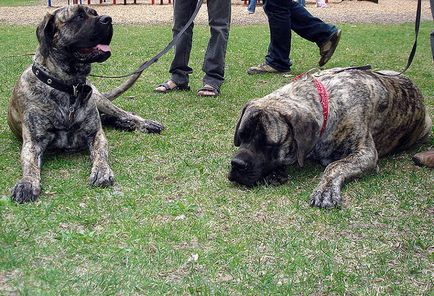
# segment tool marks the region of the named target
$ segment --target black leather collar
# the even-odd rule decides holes
[[[82,97],[83,95],[87,96],[93,90],[90,86],[85,83],[79,83],[75,85],[69,84],[64,83],[63,81],[52,76],[46,71],[41,67],[34,63],[33,63],[32,67],[32,71],[39,80],[51,87],[55,89],[69,94],[75,98]]]

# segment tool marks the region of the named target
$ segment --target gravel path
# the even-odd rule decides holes
[[[307,1],[307,8],[311,13],[327,22],[334,23],[393,23],[414,22],[417,0],[379,0],[379,4],[363,1],[352,1],[346,0],[341,2],[330,0],[327,8],[316,8],[313,0]],[[125,5],[113,5],[105,4],[92,6],[97,10],[99,14],[106,14],[111,16],[115,23],[142,24],[155,24],[172,23],[172,5],[150,5],[150,0],[137,0],[137,5],[131,4]],[[0,23],[19,24],[37,24],[47,12],[53,11],[57,7],[65,5],[67,1],[53,0],[52,2],[56,7],[48,8],[46,2],[41,0],[39,6],[11,7],[0,7]],[[232,0],[234,5],[232,7],[232,24],[238,25],[260,23],[266,23],[266,17],[263,11],[262,7],[257,7],[256,13],[252,15],[247,14],[246,9],[241,0]],[[429,5],[429,0],[422,0],[422,20],[432,20]],[[206,4],[204,6],[199,14],[196,23],[207,24]],[[92,0],[92,2],[99,3],[99,0]],[[105,0],[110,4],[113,0]],[[87,0],[82,1],[87,4]],[[126,1],[132,3],[132,0]],[[118,0],[119,3],[124,1]]]

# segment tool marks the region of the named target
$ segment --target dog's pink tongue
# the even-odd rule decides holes
[[[100,50],[104,52],[110,52],[111,50],[109,45],[99,44],[96,47],[96,49]]]

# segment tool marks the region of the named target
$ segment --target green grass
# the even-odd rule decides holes
[[[36,5],[40,3],[42,1],[38,0],[1,0],[0,2],[0,6],[8,7],[13,6],[25,6]],[[45,3],[47,3],[46,1]]]
[[[133,88],[115,103],[144,117],[161,121],[167,128],[160,136],[107,129],[111,164],[116,177],[116,187],[107,189],[92,188],[87,185],[90,165],[88,153],[46,156],[42,174],[43,191],[38,202],[22,205],[10,203],[9,190],[20,177],[20,143],[11,133],[6,123],[7,105],[15,81],[31,61],[30,57],[5,57],[34,51],[36,44],[34,27],[0,25],[0,294],[17,293],[25,295],[158,295],[162,294],[227,295],[430,295],[432,288],[433,205],[432,170],[414,166],[410,158],[415,152],[428,149],[432,143],[380,160],[380,171],[349,183],[343,189],[344,205],[342,210],[326,211],[308,207],[309,195],[318,182],[323,168],[311,162],[302,170],[291,168],[289,183],[276,187],[260,186],[250,190],[230,184],[226,178],[231,157],[236,150],[232,143],[234,129],[240,110],[247,100],[264,96],[291,80],[279,75],[248,76],[245,69],[262,61],[268,44],[268,30],[265,24],[252,26],[232,26],[227,58],[226,80],[220,98],[198,98],[194,93],[201,85],[203,56],[209,28],[197,25],[191,63],[195,71],[191,77],[192,92],[158,95],[153,93],[154,86],[167,79],[171,52],[148,69]],[[413,25],[341,25],[343,32],[341,44],[327,67],[372,64],[375,68],[400,70],[406,62],[413,40]],[[170,25],[157,27],[116,26],[112,45],[113,57],[103,64],[94,66],[93,73],[114,75],[131,71],[162,48],[170,39]],[[407,73],[421,88],[431,114],[434,106],[433,73],[428,39],[432,24],[426,21],[421,28],[419,47],[414,63]],[[317,46],[294,36],[292,55],[294,74],[314,68],[318,59]],[[109,90],[121,81],[93,79],[101,90]]]

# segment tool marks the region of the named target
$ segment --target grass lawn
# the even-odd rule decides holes
[[[1,0],[0,5],[1,6],[27,6],[36,5],[41,2],[38,0]]]
[[[199,98],[194,93],[201,85],[201,69],[209,28],[196,26],[191,65],[196,70],[191,77],[192,91],[162,95],[152,92],[155,85],[166,80],[172,54],[167,55],[145,72],[139,81],[117,104],[144,117],[161,121],[167,128],[160,136],[106,129],[110,152],[110,160],[117,184],[109,189],[90,188],[86,183],[91,168],[88,154],[47,155],[42,172],[43,193],[37,202],[18,206],[10,202],[9,190],[20,177],[20,142],[11,134],[6,121],[8,101],[15,81],[31,61],[30,57],[6,57],[35,51],[36,46],[35,27],[0,25],[0,294],[47,295],[157,295],[161,294],[234,295],[432,295],[433,229],[433,170],[413,166],[410,156],[433,146],[432,142],[408,152],[388,157],[379,161],[380,171],[349,183],[343,190],[344,204],[342,209],[328,211],[308,207],[309,195],[318,183],[323,167],[311,162],[304,169],[292,168],[288,184],[276,187],[264,186],[248,189],[230,184],[226,178],[231,157],[235,151],[232,143],[234,128],[242,106],[250,99],[264,96],[291,80],[280,75],[247,76],[246,68],[262,62],[268,43],[267,25],[232,26],[227,58],[226,80],[219,98]],[[343,32],[341,43],[327,67],[371,64],[378,69],[403,69],[412,45],[414,32],[412,24],[399,25],[341,25]],[[112,44],[113,56],[103,64],[94,66],[93,73],[112,75],[129,72],[165,46],[170,39],[170,25],[157,27],[116,26]],[[430,55],[429,38],[432,22],[424,22],[421,27],[419,46],[414,63],[407,73],[421,88],[432,117],[434,108],[434,73]],[[315,45],[294,36],[292,55],[294,75],[317,66],[318,50]],[[100,89],[109,90],[122,80],[93,79]]]

